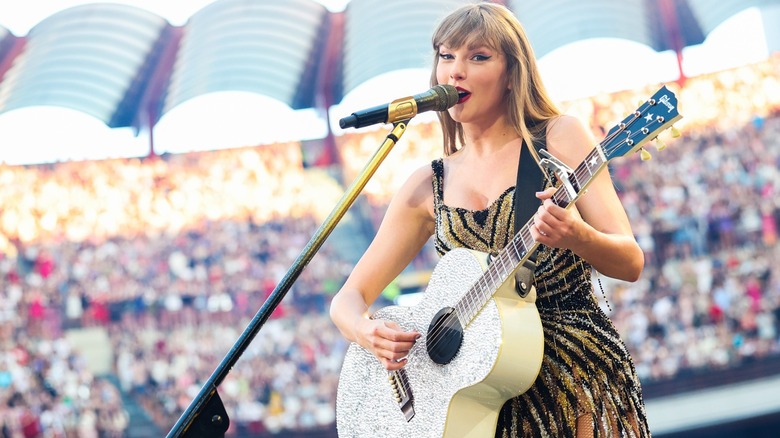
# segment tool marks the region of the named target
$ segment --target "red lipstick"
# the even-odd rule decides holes
[[[469,91],[461,87],[456,87],[457,90],[459,95],[458,104],[464,103],[467,99],[468,100],[471,94]]]

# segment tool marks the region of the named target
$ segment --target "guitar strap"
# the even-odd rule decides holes
[[[523,141],[518,165],[517,180],[514,195],[515,214],[514,221],[514,233],[518,232],[536,212],[540,203],[534,192],[544,189],[545,178],[535,158],[536,154],[532,154],[525,141]],[[537,251],[532,251],[525,263],[518,268],[515,274],[517,292],[523,297],[528,293],[533,282],[534,271],[536,266]],[[546,130],[542,130],[541,136],[533,145],[535,151],[546,146]]]

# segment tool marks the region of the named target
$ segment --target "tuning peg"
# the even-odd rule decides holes
[[[642,161],[649,161],[652,157],[652,156],[646,149],[642,148],[640,150],[640,156]]]
[[[673,125],[672,125],[670,129],[672,138],[676,138],[680,137],[681,134],[679,130]]]
[[[655,140],[656,144],[656,148],[659,152],[660,151],[664,150],[667,146],[668,145],[664,142],[662,140],[660,137],[656,137]]]

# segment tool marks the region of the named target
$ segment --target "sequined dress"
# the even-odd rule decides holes
[[[541,370],[534,384],[526,393],[507,402],[500,413],[496,437],[576,437],[577,418],[587,414],[595,426],[593,437],[649,437],[644,405],[638,380],[631,358],[611,321],[599,307],[593,292],[590,266],[571,251],[540,246],[535,274],[537,305],[543,326],[545,349]],[[496,254],[511,240],[514,218],[514,187],[509,188],[485,210],[475,211],[445,205],[443,201],[444,162],[440,158],[432,163],[435,219],[437,224],[433,244],[440,255],[458,246]]]

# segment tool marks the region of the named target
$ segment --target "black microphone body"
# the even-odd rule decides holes
[[[450,85],[440,84],[425,92],[409,97],[398,99],[388,104],[378,106],[355,112],[348,116],[340,119],[339,124],[342,129],[353,127],[359,128],[379,123],[393,123],[410,119],[419,113],[432,110],[437,111],[443,111],[455,105],[460,98],[457,89]]]

